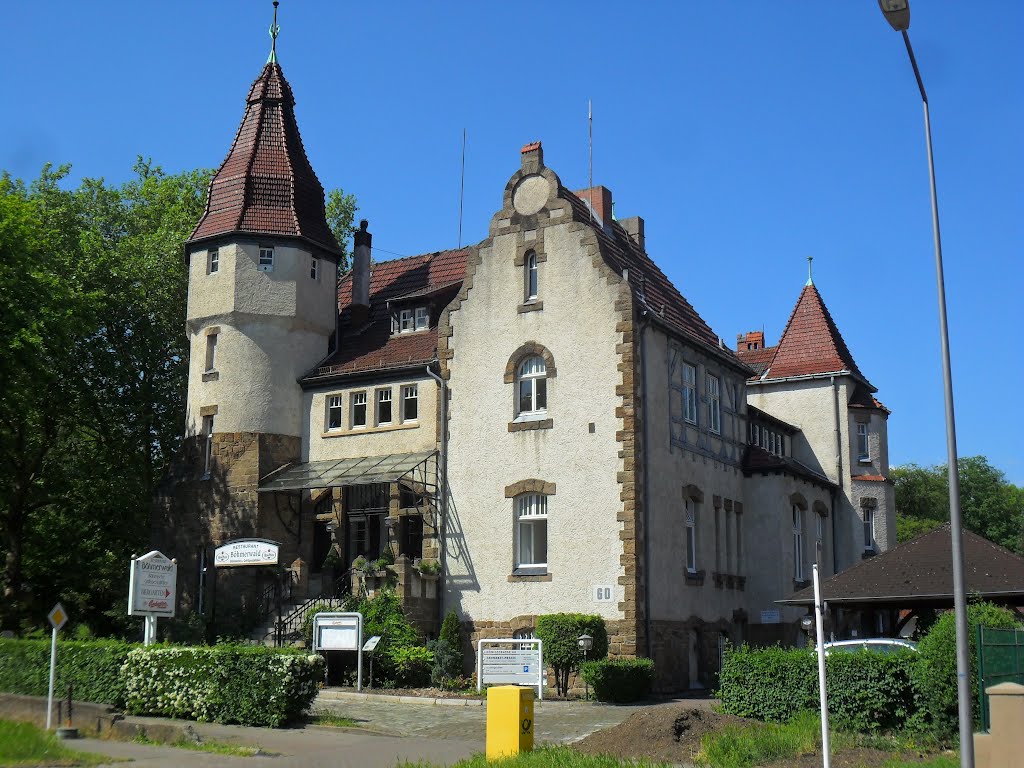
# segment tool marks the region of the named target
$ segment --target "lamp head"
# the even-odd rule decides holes
[[[810,615],[806,615],[800,619],[800,623],[801,629],[806,633],[810,633],[812,629],[814,623],[814,619]]]
[[[588,652],[592,649],[593,645],[593,637],[587,634],[582,634],[578,639],[578,645],[583,651]]]
[[[909,0],[879,0],[879,6],[889,24],[893,27],[894,30],[902,32],[908,30],[910,25],[910,17]]]

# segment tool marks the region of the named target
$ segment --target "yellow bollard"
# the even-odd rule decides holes
[[[486,759],[492,760],[516,755],[521,752],[533,750],[534,736],[534,692],[532,688],[513,686],[496,686],[488,688],[487,696],[486,731]]]

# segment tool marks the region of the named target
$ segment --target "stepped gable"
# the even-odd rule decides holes
[[[621,274],[625,270],[629,270],[629,281],[634,292],[643,302],[656,320],[686,337],[714,350],[736,365],[741,365],[732,350],[722,346],[718,337],[651,258],[615,220],[602,224],[594,219],[591,224],[612,266]],[[574,211],[576,221],[588,222],[594,218],[588,205],[572,191],[560,185],[559,197],[568,200]]]
[[[770,379],[848,372],[866,382],[815,286],[809,282],[803,289],[766,371],[761,378]],[[877,391],[868,384],[872,392]]]
[[[346,374],[376,371],[428,364],[437,357],[437,318],[439,311],[453,299],[461,286],[468,259],[468,249],[450,250],[376,263],[370,267],[370,317],[358,328],[351,324],[352,272],[341,278],[338,291],[340,349],[305,377],[304,381]],[[419,296],[434,297],[429,331],[393,335],[391,331],[391,313],[387,302],[406,299],[412,300]]]
[[[323,189],[306,156],[294,114],[294,99],[292,91],[276,61],[267,63],[249,91],[245,113],[230,150],[211,182],[204,213],[188,241],[189,246],[213,238],[235,234],[279,236],[297,238],[330,255],[340,255],[341,251],[326,221]]]

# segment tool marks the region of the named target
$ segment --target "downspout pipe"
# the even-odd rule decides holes
[[[645,641],[647,658],[653,658],[652,621],[651,617],[650,550],[650,537],[649,522],[650,518],[649,463],[649,433],[647,419],[647,398],[648,394],[647,387],[645,344],[646,332],[650,326],[650,320],[647,320],[648,310],[643,308],[640,313],[641,322],[639,337],[641,392],[641,407],[640,412],[643,450],[642,459],[643,486],[642,490],[643,500],[643,541],[644,615]]]
[[[838,386],[835,376],[830,376],[830,384],[833,395],[834,417],[834,428],[836,444],[836,460],[837,484],[840,492],[844,489],[843,476],[843,451],[840,422],[840,416]],[[833,514],[832,526],[833,560],[833,572],[838,574],[839,566],[837,559],[838,552],[837,539],[838,521],[836,511],[835,492],[833,492],[832,510]]]
[[[448,390],[446,380],[433,371],[432,365],[440,362],[436,360],[426,367],[426,373],[438,384],[441,401],[440,408],[440,435],[439,464],[440,508],[438,518],[438,529],[439,539],[438,550],[439,570],[442,581],[439,585],[438,598],[438,633],[443,622],[445,612],[443,582],[446,571],[446,533],[448,502],[447,452],[448,442]]]

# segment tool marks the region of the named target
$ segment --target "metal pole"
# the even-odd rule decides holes
[[[55,681],[56,654],[57,648],[57,635],[58,631],[55,626],[52,631],[50,668],[49,679],[46,729],[50,731],[52,723],[53,700]]]
[[[817,653],[819,690],[821,721],[823,764],[824,768],[830,768],[831,764],[828,704],[827,699],[826,676],[826,666],[824,646],[823,617],[823,606],[820,587],[819,567],[816,561],[812,567],[815,604],[816,643]]]
[[[957,685],[960,745],[960,763],[962,768],[975,768],[970,681],[970,668],[967,609],[962,542],[962,520],[953,392],[939,218],[928,99],[907,31],[903,29],[902,34],[922,99],[929,175],[941,348],[943,376],[948,471],[953,588],[956,635]]]

